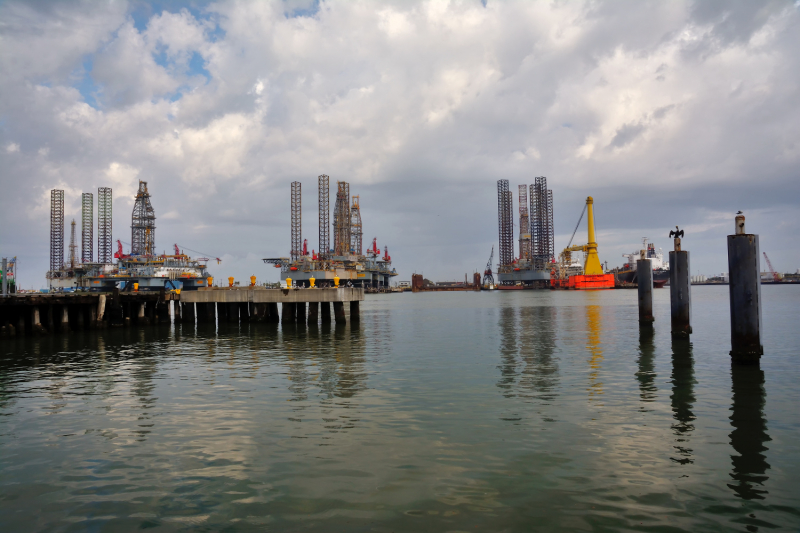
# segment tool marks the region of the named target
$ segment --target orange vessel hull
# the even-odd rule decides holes
[[[551,284],[554,288],[583,290],[606,289],[613,289],[615,286],[614,274],[602,274],[600,275],[575,275],[563,280],[551,280]]]

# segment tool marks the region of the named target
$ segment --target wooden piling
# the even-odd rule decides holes
[[[321,322],[324,324],[331,324],[331,310],[329,302],[320,302],[321,310]]]
[[[319,319],[319,302],[309,302],[308,307],[308,316],[307,321],[308,325],[317,326]]]
[[[651,326],[654,321],[652,306],[653,306],[653,276],[652,263],[650,259],[638,259],[637,264],[639,323],[642,325]]]
[[[350,302],[350,316],[351,322],[356,322],[360,320],[360,302],[356,300]]]
[[[673,336],[682,337],[687,337],[692,333],[691,320],[690,260],[688,251],[669,251],[670,279],[671,319],[671,332]]]
[[[343,302],[333,302],[334,313],[335,323],[338,324],[346,324],[346,319]]]

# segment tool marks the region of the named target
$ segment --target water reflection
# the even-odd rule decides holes
[[[500,352],[500,379],[497,386],[503,390],[503,396],[507,397],[511,397],[515,396],[515,389],[514,385],[518,376],[517,365],[517,338],[516,315],[517,309],[512,307],[500,307],[499,312]]]
[[[640,402],[649,403],[655,401],[657,389],[656,380],[657,375],[655,371],[654,356],[655,351],[654,338],[654,332],[652,327],[642,328],[639,331],[639,357],[637,361],[638,366],[638,370],[635,375],[639,383],[640,397]],[[642,407],[640,411],[648,411]]]
[[[736,482],[728,485],[737,497],[747,500],[764,499],[768,492],[763,486],[769,477],[765,474],[770,467],[763,452],[769,449],[763,444],[771,440],[767,432],[767,422],[764,416],[766,393],[764,385],[764,373],[758,365],[742,365],[732,364],[731,370],[732,384],[732,413],[730,418],[733,429],[730,435],[731,446],[738,453],[731,456],[733,467],[730,476]]]
[[[603,351],[601,347],[601,333],[602,327],[601,306],[597,305],[586,305],[587,331],[587,347],[590,353],[589,366],[590,367],[588,392],[590,401],[598,401],[600,396],[604,394],[602,381],[600,379],[600,371],[602,366],[603,356]]]
[[[520,355],[524,365],[519,382],[519,388],[522,396],[533,392],[533,396],[548,402],[552,401],[557,397],[558,375],[558,365],[553,356],[555,345],[555,307],[535,306],[520,309]]]
[[[692,458],[692,450],[689,446],[691,435],[695,428],[694,423],[695,417],[693,410],[696,399],[694,393],[694,386],[696,382],[694,375],[693,349],[692,344],[688,339],[672,338],[672,361],[673,365],[672,376],[672,387],[671,404],[674,421],[672,428],[676,438],[676,443],[674,447],[677,456],[670,459],[680,464],[690,464],[694,462]]]

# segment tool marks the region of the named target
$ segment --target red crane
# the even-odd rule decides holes
[[[384,258],[383,256],[384,261],[390,261],[391,258],[388,253],[388,246],[385,246],[385,253]]]
[[[307,239],[304,239],[303,243],[303,247],[302,254],[304,256],[310,255],[308,254],[307,245]]]
[[[174,255],[178,256],[181,255],[179,248],[177,244],[174,244]]]
[[[118,250],[118,251],[114,253],[114,258],[119,259],[123,259],[121,258],[128,257],[124,254],[123,250],[123,246],[120,240],[117,240]]]
[[[779,275],[774,269],[766,253],[762,252],[765,258],[767,264],[768,270],[772,275],[774,281],[776,282],[780,281],[780,277]]]

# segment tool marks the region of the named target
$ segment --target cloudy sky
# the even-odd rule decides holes
[[[114,238],[129,244],[132,197],[140,179],[148,182],[157,219],[156,244],[160,252],[175,243],[224,260],[211,271],[217,276],[277,281],[278,271],[261,263],[260,258],[289,255],[289,182],[303,182],[303,231],[311,248],[317,248],[316,178],[321,173],[349,182],[361,199],[365,240],[388,246],[401,280],[418,271],[435,280],[456,279],[483,268],[497,239],[496,179],[509,179],[513,188],[543,174],[554,192],[557,249],[565,247],[588,195],[595,197],[600,259],[616,266],[648,236],[667,251],[670,227],[686,228],[684,247],[692,252],[692,273],[712,274],[727,270],[725,236],[733,229],[733,214],[741,208],[777,270],[794,272],[800,265],[800,1],[521,2],[477,0],[458,2],[98,2],[0,2],[0,255],[19,257],[22,286],[44,287],[49,251],[49,190],[65,189],[67,218],[80,221],[80,194],[108,185],[114,189]]]

